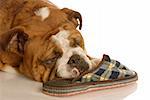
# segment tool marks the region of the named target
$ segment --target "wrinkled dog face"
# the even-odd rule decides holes
[[[76,33],[72,33],[72,31],[62,29],[62,30],[55,35],[54,34],[51,38],[53,42],[54,41],[58,47],[60,47],[63,53],[61,58],[58,59],[56,64],[57,68],[57,74],[59,77],[68,78],[73,78],[79,76],[82,72],[86,71],[91,68],[92,65],[91,62],[87,56],[85,51],[84,48],[81,47],[83,43],[83,39],[79,32],[77,31],[74,32]],[[76,37],[71,37],[73,35]]]
[[[27,73],[31,72],[28,76],[31,77],[30,74],[32,73],[32,76],[33,74],[35,80],[42,81],[40,80],[45,81],[53,79],[55,76],[56,73],[58,77],[67,78],[73,78],[79,76],[80,74],[81,73],[90,69],[91,69],[92,65],[91,62],[87,56],[85,50],[84,51],[83,39],[80,33],[76,30],[71,31],[62,29],[59,29],[59,30],[55,32],[55,34],[41,38],[42,37],[37,37],[33,38],[26,43],[25,47],[25,51],[23,64],[24,68],[21,68],[21,70],[27,74]]]
[[[22,24],[29,27],[25,27],[25,29],[26,33],[30,34],[30,38],[27,42],[24,49],[24,54],[23,63],[20,68],[20,71],[28,76],[33,78],[38,81],[44,81],[53,79],[56,72],[58,77],[67,78],[73,78],[79,76],[82,72],[86,71],[92,67],[91,61],[89,59],[84,49],[84,42],[82,37],[80,33],[77,29],[78,25],[80,30],[82,26],[82,17],[79,12],[74,11],[67,8],[59,9],[55,7],[48,6],[49,4],[48,5],[36,6],[38,7],[35,6],[31,15],[35,16],[33,17],[27,17],[31,20],[27,23]],[[18,19],[17,23],[22,23],[25,21],[23,20],[19,20],[20,19],[21,19],[24,13],[22,12],[15,18]],[[52,32],[54,28],[58,28],[57,31]],[[45,34],[50,31],[49,35]],[[27,15],[29,14],[28,12]]]

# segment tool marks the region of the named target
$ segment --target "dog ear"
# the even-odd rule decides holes
[[[73,22],[76,26],[76,28],[79,24],[79,29],[81,30],[82,26],[82,17],[80,13],[76,11],[66,8],[62,8],[64,9],[60,9],[65,13],[66,13],[69,20]],[[79,19],[79,23],[78,22]]]
[[[28,36],[23,30],[19,29],[14,29],[12,30],[11,30],[7,32],[0,36],[0,48],[4,51],[10,51],[16,53],[22,53],[20,54],[24,53],[24,47],[25,43],[28,39]]]

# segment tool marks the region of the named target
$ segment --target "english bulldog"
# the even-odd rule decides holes
[[[76,11],[66,8],[61,9],[52,3],[46,0],[0,0],[0,70],[8,72],[18,72],[32,79],[37,81],[44,82],[58,78],[73,78],[77,77],[82,73],[86,71],[90,70],[95,67],[99,61],[99,59],[95,59],[88,56],[85,49],[83,37],[78,29],[78,26],[80,30],[82,26],[82,17],[80,13]]]

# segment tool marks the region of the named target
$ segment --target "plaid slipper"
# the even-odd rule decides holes
[[[102,60],[99,64],[97,68],[92,70],[88,72],[83,73],[83,74],[78,77],[74,79],[60,79],[54,80],[44,83],[43,84],[43,93],[53,96],[69,96],[84,93],[92,91],[107,89],[128,85],[136,81],[137,81],[138,78],[137,73],[129,69],[123,65],[119,62],[115,60],[109,59],[111,58],[107,55],[104,55]]]

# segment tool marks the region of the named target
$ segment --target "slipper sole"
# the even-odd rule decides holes
[[[89,92],[101,90],[108,89],[116,88],[126,86],[131,84],[137,81],[138,79],[138,78],[137,74],[133,76],[125,79],[121,79],[109,81],[105,81],[93,82],[84,83],[70,84],[63,86],[64,85],[60,86],[51,86],[43,85],[43,87],[42,92],[47,95],[61,97],[71,96],[79,94],[81,94]]]

